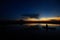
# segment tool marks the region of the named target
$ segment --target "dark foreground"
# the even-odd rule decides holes
[[[42,32],[41,28],[40,28],[37,26],[33,27],[29,27],[25,26],[18,24],[20,25],[13,24],[9,25],[11,24],[8,25],[7,24],[3,25],[0,25],[0,36],[3,38],[7,37],[5,38],[8,39],[13,39],[11,38],[17,39],[15,38],[20,39],[25,39],[23,38],[28,39],[36,39],[49,38],[55,38],[60,37],[60,31],[52,31],[54,32],[50,31],[51,32],[47,31],[47,33],[44,29]]]

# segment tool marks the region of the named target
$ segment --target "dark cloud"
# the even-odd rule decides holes
[[[26,14],[22,14],[22,17],[29,17],[38,18],[39,14],[37,13],[24,13]]]

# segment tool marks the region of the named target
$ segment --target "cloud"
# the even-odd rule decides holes
[[[36,13],[25,13],[27,14],[22,14],[23,17],[29,17],[38,18],[39,15]]]

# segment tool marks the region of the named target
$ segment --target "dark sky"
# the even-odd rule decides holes
[[[9,1],[5,0],[1,0],[3,1],[0,1],[1,5],[0,6],[1,13],[0,11],[0,19],[15,19],[13,20],[18,19],[23,15],[24,16],[31,16],[32,14],[33,17],[37,17],[35,16],[42,17],[47,17],[56,16],[60,16],[59,12],[60,14],[60,1],[58,0],[19,0],[21,1],[15,0],[9,0],[11,1],[7,0]],[[38,15],[39,15],[40,16],[38,16]]]

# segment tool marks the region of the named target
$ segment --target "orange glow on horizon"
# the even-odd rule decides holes
[[[50,17],[46,18],[27,18],[23,20],[28,21],[47,21],[54,20],[58,20],[56,21],[60,20],[60,17]]]
[[[25,18],[27,19],[23,19],[26,21],[40,21],[36,18]]]

